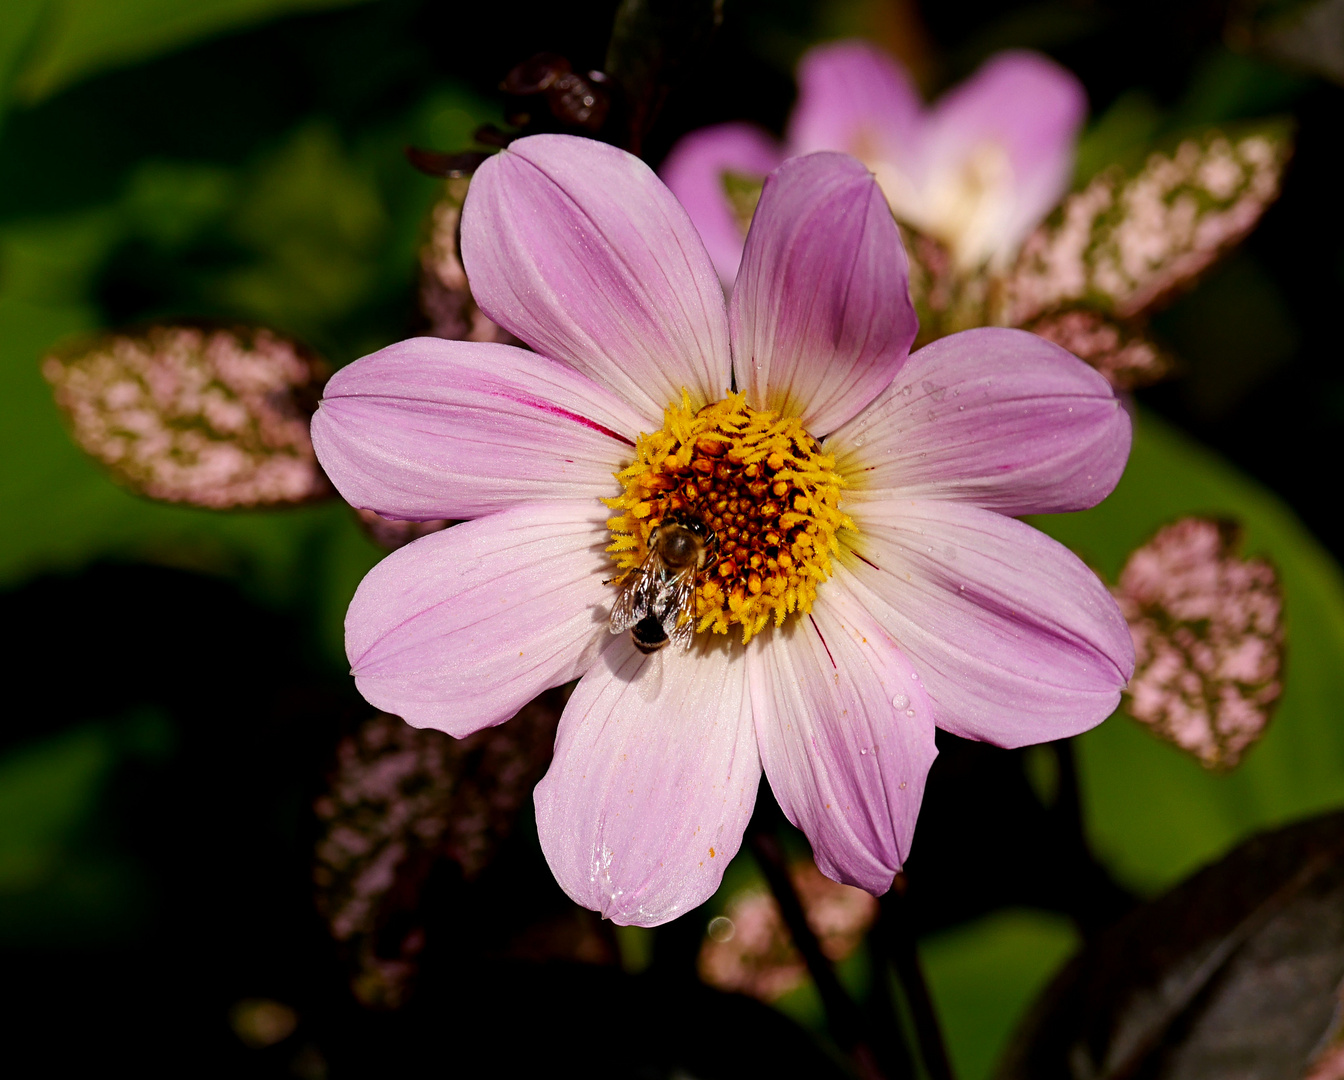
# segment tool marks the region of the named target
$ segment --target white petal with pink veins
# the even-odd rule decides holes
[[[851,511],[859,535],[852,541],[855,555],[836,576],[848,581],[917,667],[932,701],[936,725],[959,735],[1010,747],[1066,737],[1094,727],[1112,713],[1135,664],[1129,628],[1104,584],[1077,557],[1053,539],[1012,518],[955,502],[897,501],[859,505]]]
[[[955,499],[1009,514],[1048,513],[1093,507],[1115,487],[1126,464],[1131,441],[1131,421],[1109,384],[1094,370],[1058,346],[1025,331],[982,327],[941,338],[911,356],[895,381],[861,414],[825,441],[827,451],[836,454],[838,471],[847,478],[846,510],[863,503],[915,498]]]
[[[730,385],[730,358],[723,291],[706,249],[684,208],[641,160],[606,144],[564,135],[539,135],[518,140],[478,169],[469,191],[462,216],[462,257],[476,301],[486,314],[541,353],[567,363],[630,402],[657,430],[667,404],[679,400],[684,386],[699,405],[721,399]]]
[[[471,518],[531,501],[577,498],[601,499],[615,491],[611,474],[628,464],[643,418],[625,402],[567,366],[525,350],[504,345],[417,338],[390,346],[339,370],[329,382],[312,425],[313,440],[321,465],[348,503],[393,518],[420,520]]]
[[[602,583],[610,566],[606,553],[605,509],[593,500],[531,504],[468,522],[422,538],[388,556],[363,579],[346,616],[346,646],[358,689],[370,703],[421,727],[435,727],[457,737],[506,720],[541,691],[579,677],[593,663],[608,635],[607,615],[614,590]]]
[[[670,646],[647,657],[636,650],[626,634],[612,641],[576,689],[561,718],[554,761],[536,791],[538,833],[545,856],[560,885],[571,898],[622,925],[656,926],[700,905],[716,891],[727,864],[737,852],[755,800],[760,770],[740,644],[702,639],[689,651]]]
[[[909,297],[907,264],[899,232],[871,175],[855,159],[823,152],[789,160],[767,178],[748,237],[730,308],[734,371],[751,407],[800,417],[812,435],[823,436],[854,416],[887,385],[905,360],[919,326]]]
[[[776,797],[789,819],[809,837],[818,866],[831,878],[881,895],[908,856],[927,774],[934,758],[934,712],[918,670],[881,625],[862,607],[842,580],[831,580],[819,594],[813,612],[757,638],[750,647],[748,661],[753,710],[764,769]]]

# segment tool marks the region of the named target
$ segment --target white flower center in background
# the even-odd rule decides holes
[[[970,152],[935,162],[919,186],[901,166],[873,153],[873,140],[860,139],[854,154],[873,172],[895,218],[946,244],[959,268],[972,271],[993,258],[1007,259],[1005,228],[1014,200],[1014,175],[1007,149],[994,140],[984,140],[974,145]]]

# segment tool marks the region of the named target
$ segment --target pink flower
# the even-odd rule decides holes
[[[744,124],[725,124],[690,133],[673,148],[662,169],[663,178],[689,211],[725,284],[732,285],[742,253],[746,207],[732,198],[733,177],[759,178],[790,156],[824,150],[847,152],[862,161],[875,175],[896,218],[946,243],[960,269],[1006,268],[1029,233],[1058,202],[1069,186],[1075,137],[1087,111],[1084,90],[1072,74],[1039,54],[1017,50],[999,54],[927,109],[907,74],[893,58],[865,42],[845,41],[814,48],[803,57],[798,70],[799,97],[782,146],[760,129]]]
[[[394,551],[363,580],[346,617],[347,650],[359,690],[377,707],[458,737],[506,720],[543,689],[579,679],[560,722],[552,766],[535,793],[539,838],[553,872],[571,898],[622,924],[657,925],[706,900],[741,843],[763,769],[782,808],[808,836],[826,875],[880,894],[907,857],[938,727],[1010,747],[1084,731],[1111,713],[1134,664],[1128,628],[1103,584],[1068,550],[1010,516],[1091,507],[1117,483],[1129,451],[1130,422],[1103,378],[1057,346],[1022,331],[986,328],[947,337],[909,357],[915,327],[899,233],[873,178],[858,161],[828,152],[790,160],[768,177],[729,305],[687,212],[639,159],[597,142],[547,134],[517,141],[476,173],[462,216],[463,260],[481,310],[532,348],[423,338],[393,345],[336,373],[312,425],[323,467],[350,503],[398,519],[472,519]],[[715,530],[714,558],[695,574],[685,625],[674,611],[663,627],[692,640],[645,655],[626,633],[608,632],[612,603],[647,564],[654,528],[674,518]]]

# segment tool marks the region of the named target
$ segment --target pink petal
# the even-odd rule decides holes
[[[608,538],[602,504],[573,500],[549,503],[532,503],[428,535],[389,555],[362,580],[346,617],[346,646],[358,689],[370,703],[419,727],[434,727],[459,737],[506,720],[541,691],[579,677],[593,663],[607,637],[607,610],[614,589],[602,584],[612,565],[603,550]]]
[[[745,236],[725,191],[723,178],[726,173],[763,177],[779,165],[784,155],[778,143],[765,132],[750,124],[730,123],[697,130],[680,139],[663,162],[659,175],[684,206],[697,229],[726,288],[731,288],[741,260]]]
[[[908,856],[927,774],[935,756],[933,711],[916,670],[881,625],[857,602],[841,579],[827,583],[811,613],[757,639],[747,654],[752,706],[763,765],[775,796],[789,819],[809,837],[819,869],[835,880],[881,895]]]
[[[1131,440],[1131,421],[1105,378],[1063,349],[1026,331],[982,327],[939,339],[910,356],[899,377],[861,414],[826,441],[850,487],[845,508],[875,500],[934,497],[961,500],[1009,514],[1062,512],[1092,507],[1112,491],[1126,466]]]
[[[622,925],[657,926],[699,905],[716,891],[725,868],[738,849],[755,801],[760,772],[740,645],[722,641],[700,642],[689,651],[671,647],[646,657],[623,635],[613,640],[575,690],[561,718],[553,763],[535,793],[539,839],[552,872],[569,897]]]
[[[598,499],[618,492],[612,474],[628,463],[643,418],[622,400],[562,364],[511,346],[420,338],[395,344],[343,368],[331,378],[311,428],[319,461],[344,498],[354,506],[400,519],[457,519],[480,516],[530,500],[563,498]]]
[[[848,581],[913,662],[932,700],[936,725],[959,735],[1010,747],[1070,736],[1091,728],[1111,714],[1134,667],[1134,651],[1127,624],[1102,582],[1068,549],[1019,521],[957,502],[891,501],[851,506],[857,534],[852,547],[857,555],[837,577]]]
[[[730,316],[735,373],[751,404],[799,416],[814,435],[825,435],[856,414],[889,383],[905,359],[918,327],[909,295],[907,263],[898,230],[874,178],[859,162],[840,154],[820,153],[788,161],[768,177],[746,243],[742,267],[731,299]]]
[[[843,41],[812,48],[801,60],[797,71],[798,101],[790,118],[787,141],[791,154],[805,154],[821,150],[836,150],[900,161],[912,151],[910,144],[921,119],[922,100],[910,77],[893,57],[872,45],[861,41]]]
[[[561,360],[625,398],[657,429],[662,423],[664,409],[687,389],[698,404],[721,399],[730,384],[730,357],[722,289],[700,238],[682,206],[643,162],[622,150],[590,140],[560,135],[540,135],[518,140],[478,169],[464,205],[461,242],[463,259],[476,301],[488,316],[545,355]]]
[[[1087,112],[1087,98],[1080,81],[1070,72],[1039,53],[1009,50],[990,59],[970,78],[938,100],[929,117],[925,151],[930,170],[940,161],[963,160],[985,142],[997,143],[1006,152],[1013,171],[1011,202],[1000,223],[999,247],[1014,252],[1029,232],[1054,208],[1069,186],[1076,138]]]

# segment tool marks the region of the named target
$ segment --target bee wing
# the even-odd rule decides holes
[[[656,553],[650,553],[642,563],[630,573],[613,604],[609,618],[609,629],[612,634],[620,634],[648,615],[658,592],[658,584],[663,575],[663,562]]]
[[[688,570],[679,574],[672,582],[667,605],[660,620],[662,627],[672,643],[684,648],[689,648],[693,638],[695,625],[693,604],[695,587],[695,570]]]

